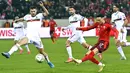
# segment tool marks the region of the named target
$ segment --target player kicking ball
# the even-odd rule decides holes
[[[45,8],[43,2],[39,2],[39,4],[42,8],[44,11],[44,13],[37,13],[37,8],[35,7],[31,7],[30,10],[30,14],[25,15],[24,17],[19,19],[15,20],[16,22],[19,21],[26,21],[27,23],[27,32],[26,37],[23,38],[11,48],[9,52],[5,53],[7,52],[3,52],[2,55],[7,58],[10,58],[11,54],[12,54],[16,51],[17,51],[19,47],[25,44],[30,43],[34,44],[37,49],[38,49],[39,53],[43,55],[45,57],[45,61],[46,60],[48,65],[52,68],[54,68],[54,67],[53,63],[49,60],[49,58],[47,54],[44,50],[43,46],[39,33],[40,30],[39,30],[41,27],[42,23],[42,19],[49,14],[48,10]]]
[[[100,18],[103,16],[100,16],[96,19],[100,22],[96,22],[94,25],[87,27],[78,27],[77,30],[81,30],[86,31],[99,27],[100,31],[99,29],[99,36],[98,41],[86,54],[81,60],[77,59],[74,59],[72,60],[78,64],[80,64],[81,63],[89,60],[89,61],[93,62],[93,63],[98,65],[99,67],[98,73],[99,71],[100,73],[103,69],[105,65],[106,64],[104,64],[100,62],[96,59],[94,58],[95,54],[104,52],[104,51],[108,49],[109,45],[109,41],[110,37],[109,35],[112,28],[110,24],[106,23],[103,18]]]

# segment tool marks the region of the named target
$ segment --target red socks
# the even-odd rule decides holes
[[[90,54],[87,55],[87,53],[83,59],[82,57],[82,62],[83,62],[90,59],[94,56],[94,52],[92,51],[91,50]]]
[[[97,61],[93,56],[90,60],[92,62],[98,65],[99,63],[98,59]]]
[[[86,54],[85,57],[82,58],[82,62],[89,60],[96,64],[100,64],[99,63],[94,57],[94,55],[95,55],[93,51],[91,51],[90,54]]]

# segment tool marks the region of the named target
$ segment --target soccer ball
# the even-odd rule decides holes
[[[39,63],[42,63],[45,59],[43,55],[42,54],[38,54],[35,56],[35,60]]]

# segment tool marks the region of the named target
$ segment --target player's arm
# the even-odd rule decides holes
[[[85,25],[85,20],[84,19],[86,18],[80,15],[78,15],[78,21],[80,21],[80,27],[86,26]]]
[[[62,31],[66,30],[72,27],[70,26],[72,25],[68,25],[67,27],[62,28]]]
[[[123,12],[121,17],[124,21],[123,27],[127,26],[128,22],[128,21],[124,13]]]
[[[15,20],[13,21],[15,22],[24,21],[24,18],[20,18]]]
[[[99,23],[97,21],[94,25],[86,27],[80,27],[76,28],[76,30],[80,30],[85,31],[93,29],[97,27]]]
[[[126,26],[127,26],[128,22],[127,18],[126,20],[125,18],[124,21],[123,27]]]
[[[49,14],[48,10],[46,9],[42,1],[40,1],[39,4],[42,8],[44,10],[43,14],[44,16],[48,16]]]

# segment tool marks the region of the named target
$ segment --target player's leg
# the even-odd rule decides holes
[[[120,32],[119,35],[117,39],[115,39],[115,43],[118,51],[121,56],[121,60],[126,60],[126,58],[121,46],[121,42],[120,42],[122,38],[122,34]]]
[[[12,47],[9,51],[10,52],[5,53],[7,52],[4,52],[1,54],[7,58],[10,58],[10,54],[11,55],[16,51],[17,51],[20,46],[28,43],[28,39],[29,38],[25,37],[22,39]]]
[[[21,29],[15,29],[15,33],[16,33],[14,40],[15,45],[19,40],[20,40],[22,35],[23,35],[21,31]],[[23,52],[23,51],[22,47],[19,47],[20,52],[18,53],[22,54]]]
[[[89,60],[95,64],[97,64],[99,67],[99,71],[97,72],[101,72],[103,69],[105,65],[106,64],[104,64],[100,62],[95,58],[94,59],[94,55],[98,53],[98,49],[96,48],[92,50],[89,50],[86,54],[81,60],[75,59],[73,59],[74,62],[78,64],[79,64],[88,60]]]
[[[86,42],[84,38],[82,37],[84,36],[80,36],[80,39],[79,37],[78,41],[84,48],[90,49],[89,50],[93,47],[87,43]],[[102,55],[103,54],[99,53],[97,54],[100,60],[102,60]]]
[[[125,42],[125,46],[130,46],[130,42]]]
[[[53,36],[54,31],[50,31],[50,34],[52,42],[55,43],[55,41],[54,34]]]
[[[127,29],[126,28],[122,31],[125,31],[121,34],[124,34],[122,36],[123,40],[122,38],[122,44],[120,45],[125,46],[130,46],[130,42],[127,42],[127,38],[126,40],[127,34]]]
[[[22,47],[19,47],[20,52],[18,53],[22,54],[23,52],[23,51]],[[18,42],[17,40],[14,41],[16,45]]]
[[[79,64],[88,60],[89,60],[94,63],[98,65],[99,67],[99,72],[101,72],[103,70],[104,64],[103,64],[94,58],[94,55],[98,53],[99,51],[100,53],[104,51],[108,48],[109,44],[107,41],[106,43],[103,41],[98,42],[95,46],[94,46],[90,49],[92,50],[89,50],[86,54],[81,60],[73,59],[74,61],[75,62]]]
[[[92,56],[93,58],[95,54],[100,53],[104,51],[108,48],[109,44],[108,42],[100,41],[96,44],[94,44],[96,45],[92,47],[91,50],[89,50],[86,54],[86,56],[82,59],[82,63],[83,62],[87,60],[91,60]]]
[[[92,46],[87,43],[86,42],[84,38],[82,38],[84,37],[80,35],[80,39],[79,37],[78,42],[85,48],[86,48],[90,50],[92,47]]]
[[[44,54],[42,55],[46,58],[45,59],[50,67],[53,68],[54,68],[54,64],[50,61],[48,56],[43,47],[43,45],[41,41],[33,41],[33,43],[38,50],[40,54]]]
[[[68,55],[69,56],[67,61],[64,62],[70,63],[68,62],[72,62],[72,57],[73,59],[72,53],[72,49],[70,43],[71,45],[71,41],[69,40],[67,40],[66,43],[66,48]]]
[[[70,44],[76,41],[78,41],[76,40],[80,37],[76,34],[73,34],[72,36],[67,39],[66,44],[66,49],[69,57],[67,61],[64,62],[70,63],[68,62],[72,62],[72,57],[73,59],[72,53],[72,49]]]
[[[28,44],[26,44],[24,45],[27,50],[27,53],[30,54],[31,53],[29,48]]]

